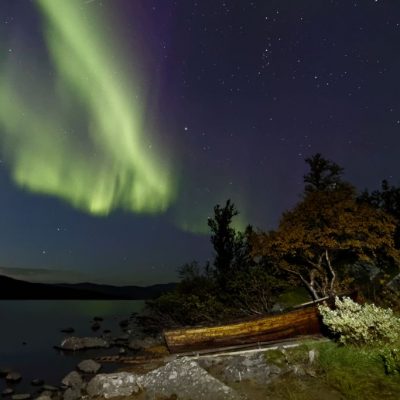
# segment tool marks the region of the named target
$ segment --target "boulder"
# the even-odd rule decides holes
[[[137,383],[138,376],[134,374],[125,372],[119,372],[121,373],[107,374],[101,374],[97,375],[88,383],[87,390],[88,395],[92,397],[98,396],[102,396],[107,399],[119,396],[129,396],[135,393],[138,393],[140,389],[139,385]]]
[[[241,398],[237,392],[212,376],[195,361],[191,360],[187,357],[183,357],[172,361],[165,365],[140,377],[138,381],[139,386],[143,387],[150,399],[169,397],[176,396],[181,400],[195,399],[198,400],[237,400]]]
[[[52,396],[46,395],[41,394],[40,396],[35,399],[36,400],[52,400],[51,397]]]
[[[76,337],[72,336],[64,339],[58,348],[64,350],[73,351],[86,349],[99,348],[109,348],[109,343],[105,340],[101,338],[95,337]]]
[[[62,384],[70,388],[81,389],[84,385],[84,383],[81,376],[78,372],[74,371],[73,371],[68,374],[62,379]]]
[[[101,364],[100,364],[95,361],[91,359],[87,359],[89,360],[84,360],[78,364],[77,368],[81,371],[85,373],[96,374],[101,368]]]

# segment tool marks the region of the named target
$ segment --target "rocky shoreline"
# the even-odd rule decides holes
[[[95,351],[100,357],[106,349],[114,358],[123,355],[133,355],[142,353],[145,348],[154,343],[160,343],[161,335],[155,335],[156,331],[146,316],[134,312],[126,319],[117,320],[116,328],[113,332],[109,329],[102,329],[103,317],[95,316],[88,324],[94,335],[82,337],[74,336],[76,330],[70,326],[58,330],[65,335],[61,342],[53,345],[49,344],[49,350],[53,347],[61,355],[78,355],[81,360],[88,352],[90,357],[96,358]],[[4,379],[5,387],[0,392],[0,397],[14,400],[35,399],[45,396],[55,399],[62,399],[65,391],[69,388],[63,382],[55,385],[46,384],[43,376],[27,382],[27,378],[16,368],[10,368],[9,366],[0,364],[0,381]],[[82,374],[82,378],[87,380],[101,369],[102,365],[93,360],[83,360],[76,367],[76,372]],[[152,330],[149,337],[148,329]],[[148,326],[145,325],[147,320],[149,322]],[[115,317],[109,318],[114,321]]]
[[[83,360],[76,365],[76,369],[67,374],[57,386],[49,385],[42,379],[31,380],[32,391],[19,393],[18,384],[23,377],[16,371],[0,367],[0,377],[6,380],[8,387],[1,392],[2,397],[14,400],[67,400],[112,398],[118,399],[175,399],[222,400],[251,399],[245,389],[248,384],[261,389],[280,377],[289,374],[312,377],[316,375],[313,369],[314,360],[318,357],[317,351],[299,347],[295,345],[225,354],[183,357],[169,355],[163,343],[161,335],[149,334],[147,327],[135,313],[129,319],[120,321],[121,334],[114,336],[108,331],[103,331],[99,336],[83,337],[72,336],[74,332],[73,327],[61,330],[68,334],[55,348],[63,352],[83,352],[89,349],[112,349],[112,355]],[[102,373],[103,362],[114,362],[116,373]],[[102,317],[95,317],[92,322],[93,333],[101,330]]]
[[[63,378],[59,387],[41,385],[38,395],[3,393],[3,396],[11,395],[12,400],[34,399],[39,400],[68,400],[110,398],[149,399],[235,400],[250,398],[233,387],[238,383],[246,384],[251,383],[260,386],[265,386],[278,377],[290,373],[300,376],[315,376],[313,364],[318,354],[313,350],[306,350],[295,347],[289,348],[282,347],[225,355],[193,357],[177,357],[169,361],[159,360],[164,365],[142,374],[131,371],[124,371],[107,374],[98,373],[102,365],[93,360],[84,360],[77,366],[77,370],[71,372]]]

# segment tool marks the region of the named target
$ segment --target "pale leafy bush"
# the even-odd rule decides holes
[[[372,344],[375,342],[385,342],[392,343],[399,339],[400,329],[400,319],[395,316],[390,308],[384,309],[371,304],[361,305],[344,296],[342,301],[336,296],[335,301],[336,308],[332,309],[325,305],[321,305],[318,307],[324,323],[333,332],[339,335],[339,342],[346,344]]]

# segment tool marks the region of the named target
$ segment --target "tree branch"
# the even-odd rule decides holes
[[[327,263],[327,264],[332,275],[332,277],[330,285],[330,294],[333,294],[333,290],[334,284],[336,277],[335,271],[334,270],[331,264],[327,249],[325,249],[325,256]]]
[[[315,300],[319,299],[319,297],[317,293],[310,283],[298,272],[290,269],[289,268],[281,267],[282,269],[299,277],[304,284],[305,284],[308,289],[312,294]]]

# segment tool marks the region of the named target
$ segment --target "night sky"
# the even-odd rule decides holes
[[[377,189],[384,178],[399,186],[400,110],[400,2],[396,0],[331,1],[327,0],[188,1],[180,0],[0,0],[0,264],[0,271],[19,277],[51,281],[84,280],[122,284],[145,284],[175,280],[177,267],[194,259],[202,262],[213,257],[206,224],[214,205],[231,198],[240,210],[237,227],[250,223],[261,229],[275,228],[282,212],[293,206],[301,195],[306,157],[319,152],[345,168],[345,178],[361,189]]]

